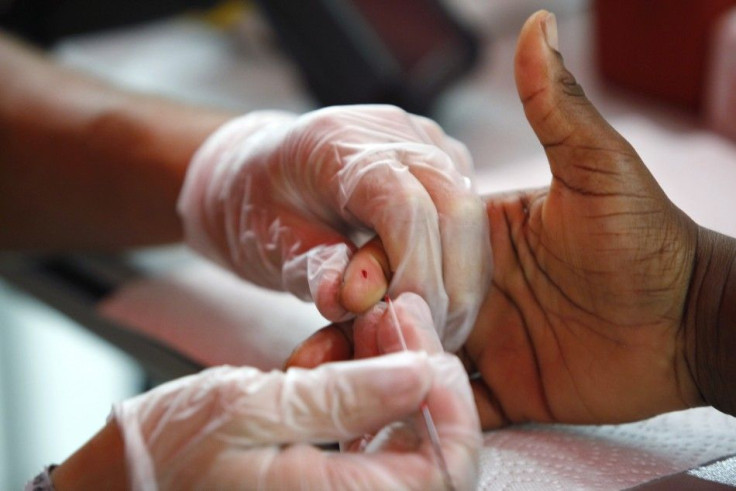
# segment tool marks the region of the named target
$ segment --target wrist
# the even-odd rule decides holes
[[[685,348],[685,358],[692,378],[704,402],[727,414],[736,415],[736,386],[732,383],[736,378],[736,307],[736,239],[699,227],[695,257],[684,318]]]

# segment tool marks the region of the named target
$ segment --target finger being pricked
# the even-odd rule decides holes
[[[361,247],[354,253],[344,273],[342,286],[340,292],[340,302],[347,311],[357,314],[363,313],[378,302],[385,296],[391,276],[389,262],[379,236],[376,236]]]
[[[339,299],[339,307],[333,307],[332,311],[345,311],[355,314],[360,314],[370,309],[385,296],[390,276],[388,260],[379,237],[376,236],[353,253],[344,273],[338,290],[333,283],[325,285],[325,290],[333,291],[333,295],[322,295],[322,299],[327,298]],[[294,367],[313,368],[323,363],[351,359],[353,355],[352,321],[345,321],[331,324],[317,331],[297,346],[286,361],[284,368]]]

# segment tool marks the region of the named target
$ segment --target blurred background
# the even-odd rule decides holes
[[[262,108],[278,108],[301,112],[329,104],[387,102],[433,117],[451,134],[467,143],[475,158],[482,191],[500,191],[515,184],[526,168],[515,164],[539,157],[540,148],[526,125],[513,85],[513,48],[519,28],[530,13],[542,7],[557,13],[562,51],[591,98],[607,117],[621,118],[623,128],[642,128],[640,113],[668,131],[714,135],[715,143],[732,152],[736,129],[736,0],[652,0],[645,2],[633,0],[275,0],[244,1],[186,0],[135,0],[100,2],[92,0],[0,0],[0,25],[64,62],[128,87],[194,102],[222,106],[244,112]],[[74,316],[65,315],[17,286],[24,273],[17,256],[0,255],[0,420],[0,489],[18,489],[45,464],[61,462],[103,425],[113,403],[153,385],[158,379],[131,348],[122,348],[100,338]],[[714,220],[714,229],[728,229],[734,218],[711,214],[707,204],[702,218]],[[549,177],[545,172],[531,173],[531,184],[544,184]],[[664,177],[664,186],[675,190],[680,184]],[[157,259],[170,254],[166,251],[153,253]],[[99,298],[90,299],[91,311]]]

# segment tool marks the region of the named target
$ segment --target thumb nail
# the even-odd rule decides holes
[[[546,41],[549,47],[556,51],[559,51],[558,31],[556,17],[554,13],[548,13],[545,19],[542,24],[542,28],[545,36]]]

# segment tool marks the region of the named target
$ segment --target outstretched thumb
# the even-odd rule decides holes
[[[523,26],[518,42],[515,60],[515,75],[517,88],[527,119],[547,154],[553,175],[568,187],[580,191],[607,192],[601,188],[601,177],[622,170],[619,166],[628,159],[610,158],[611,155],[627,155],[638,161],[635,151],[603,118],[587,98],[571,73],[565,68],[562,57],[558,50],[557,22],[554,14],[541,10],[532,15]]]

